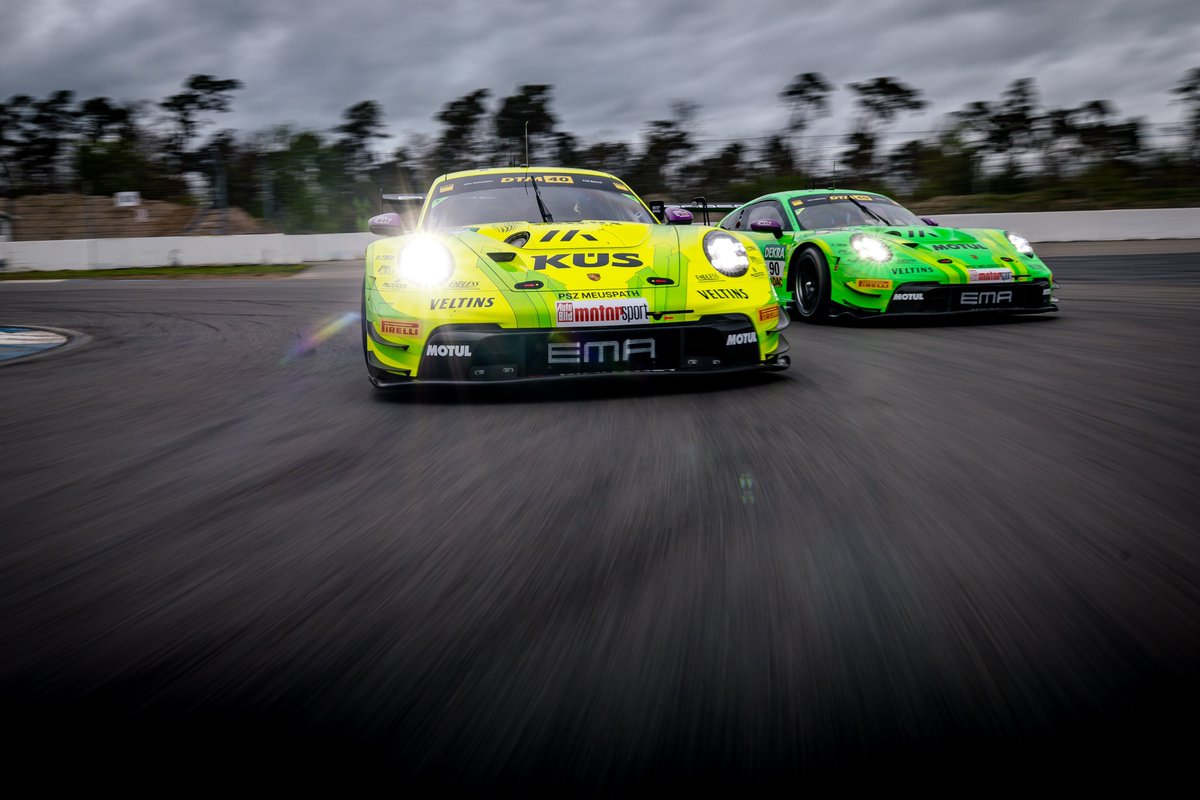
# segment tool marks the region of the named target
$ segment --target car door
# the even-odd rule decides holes
[[[741,217],[739,231],[753,240],[762,252],[772,284],[780,301],[785,302],[790,300],[786,273],[789,253],[795,234],[794,228],[781,204],[775,200],[765,200],[747,207]],[[753,223],[762,220],[769,220],[778,223],[783,235],[778,239],[771,233],[761,233],[753,230]]]

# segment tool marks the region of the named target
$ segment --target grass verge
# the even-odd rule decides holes
[[[21,271],[17,272],[0,271],[0,280],[90,279],[105,278],[128,279],[173,278],[256,277],[274,277],[292,275],[309,268],[307,264],[288,264],[284,265],[233,265],[211,266],[181,266],[105,269]]]

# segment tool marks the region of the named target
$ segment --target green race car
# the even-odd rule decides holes
[[[920,218],[891,199],[877,193],[835,189],[785,191],[763,196],[734,209],[718,224],[721,228],[747,235],[761,250],[779,301],[791,305],[802,320],[814,321],[837,316],[864,318],[887,316],[974,313],[1036,313],[1057,311],[1052,272],[1024,238],[1014,233],[988,229],[957,229],[939,226],[934,220]]]

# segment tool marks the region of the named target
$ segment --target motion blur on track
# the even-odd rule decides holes
[[[0,369],[0,693],[8,780],[157,781],[156,788],[204,778],[351,782],[385,776],[391,787],[462,793],[656,794],[834,781],[838,788],[915,778],[969,792],[1008,781],[1083,784],[1189,778],[1194,758],[1200,619],[1198,364],[1200,263],[1195,255],[1072,259],[1049,256],[1071,314],[990,323],[792,326],[795,369],[720,381],[587,380],[557,387],[445,387],[381,397],[363,380],[357,319],[362,265],[319,266],[290,279],[0,285],[0,318],[90,334],[91,344]]]

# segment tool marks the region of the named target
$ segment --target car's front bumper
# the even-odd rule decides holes
[[[1015,313],[1024,314],[1053,312],[1058,310],[1053,298],[1051,281],[1045,277],[1032,280],[1004,283],[943,284],[928,282],[915,282],[900,284],[894,290],[884,311],[838,304],[830,316],[844,315],[860,318],[926,315],[943,315]]]
[[[764,355],[754,326],[746,315],[730,314],[704,317],[692,323],[559,329],[508,329],[495,325],[441,325],[424,342],[416,376],[387,367],[368,350],[367,359],[371,382],[381,387],[420,383],[495,383],[607,375],[716,373],[761,369],[785,369],[789,364],[788,345],[781,333],[768,333],[773,348]]]

